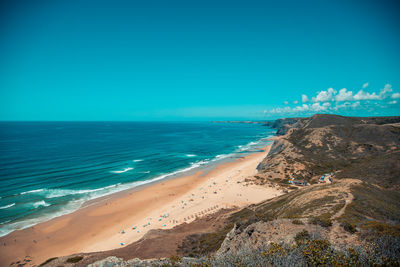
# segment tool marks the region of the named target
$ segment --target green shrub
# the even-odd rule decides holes
[[[346,221],[345,221],[341,223],[341,225],[344,229],[346,231],[352,234],[356,233],[357,231],[356,227],[352,224],[351,224]]]
[[[308,231],[304,229],[304,230],[296,234],[295,238],[294,239],[298,245],[299,244],[304,243],[305,241],[310,239],[311,237]]]
[[[332,265],[336,263],[338,261],[331,255],[330,242],[327,240],[318,239],[316,240],[309,240],[305,241],[305,244],[303,248],[302,246],[302,252],[308,263],[312,266],[323,266]]]
[[[76,263],[82,260],[84,258],[81,256],[74,256],[76,257],[69,258],[65,261],[68,263]]]
[[[277,254],[277,253],[281,255],[285,255],[286,254],[285,250],[282,245],[271,242],[267,250],[262,253],[262,255],[266,256],[269,255]]]
[[[304,225],[304,224],[301,220],[295,219],[291,221],[293,224],[300,225]]]
[[[314,224],[315,225],[319,225],[323,227],[328,227],[332,226],[332,222],[330,218],[326,216],[317,216],[319,217],[314,217],[310,219],[310,223]]]
[[[171,264],[175,266],[177,263],[181,262],[181,257],[180,257],[176,255],[172,255],[172,257],[171,255],[169,259],[171,263]]]

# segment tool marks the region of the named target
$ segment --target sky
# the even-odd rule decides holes
[[[273,119],[283,117],[308,116],[317,113],[330,113],[354,116],[375,116],[400,115],[400,15],[400,2],[380,0],[320,1],[234,1],[205,0],[199,1],[129,1],[19,0],[1,0],[0,5],[0,120],[113,121],[145,120],[156,121],[176,120]]]

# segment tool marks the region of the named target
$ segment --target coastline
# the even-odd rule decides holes
[[[22,230],[15,231],[1,238],[2,250],[0,254],[0,262],[9,264],[23,259],[29,255],[30,264],[39,264],[52,257],[62,256],[80,252],[104,251],[121,247],[139,240],[146,233],[152,229],[170,229],[179,224],[193,221],[197,218],[215,212],[223,208],[238,208],[282,194],[278,189],[258,186],[244,182],[245,178],[254,175],[256,171],[256,167],[267,155],[272,145],[268,145],[263,152],[257,152],[231,162],[223,163],[205,174],[201,172],[186,176],[157,181],[142,187],[127,190],[103,197],[97,201],[89,203],[82,208],[72,213],[64,215]]]

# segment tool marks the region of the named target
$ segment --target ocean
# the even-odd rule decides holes
[[[185,174],[199,170],[255,152],[272,142],[266,139],[274,135],[276,131],[260,124],[196,122],[0,122],[0,237],[18,229],[22,229],[78,209],[87,201],[116,192],[135,187],[159,180]]]

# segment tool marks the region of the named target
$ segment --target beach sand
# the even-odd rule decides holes
[[[207,214],[213,213],[223,208],[238,208],[283,194],[279,189],[255,185],[244,181],[247,177],[252,176],[257,172],[256,167],[266,156],[271,146],[266,146],[263,152],[255,153],[228,163],[221,164],[206,174],[199,172],[194,175],[162,181],[137,190],[128,190],[105,197],[73,213],[58,217],[48,221],[23,230],[15,231],[4,237],[0,238],[0,260],[1,266],[8,266],[13,262],[28,260],[28,265],[39,264],[50,258],[82,252],[104,251],[125,246],[142,238],[145,233],[152,229],[169,229],[184,222],[188,223]]]

